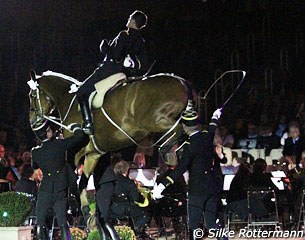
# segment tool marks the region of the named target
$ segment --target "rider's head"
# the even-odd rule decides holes
[[[183,112],[182,111],[181,118],[181,122],[184,130],[186,134],[190,135],[195,132],[199,130],[200,130],[200,121],[199,116],[197,112],[192,110],[187,110]]]
[[[127,28],[132,28],[138,30],[144,28],[146,26],[148,18],[146,14],[141,11],[136,10],[130,15],[128,21],[126,25]]]

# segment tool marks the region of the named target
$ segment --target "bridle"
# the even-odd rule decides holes
[[[39,85],[37,81],[31,80],[27,82],[31,89],[29,96],[31,103],[30,108],[30,112],[34,112],[36,118],[35,121],[30,123],[33,131],[36,131],[40,129],[46,124],[47,120],[52,116],[48,115],[50,114],[55,110],[52,107],[49,113],[45,113],[41,101],[41,92],[43,92],[39,89]],[[45,97],[48,105],[52,105],[53,103],[50,98],[50,97],[46,95]]]

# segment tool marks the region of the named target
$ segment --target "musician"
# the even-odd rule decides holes
[[[145,46],[145,42],[140,32],[147,24],[147,15],[140,11],[135,11],[130,16],[126,25],[127,30],[121,31],[114,40],[113,40],[108,44],[107,40],[103,40],[100,45],[100,51],[105,57],[102,62],[92,75],[87,78],[82,86],[78,90],[77,94],[84,122],[83,128],[86,134],[93,135],[93,130],[91,114],[89,108],[88,97],[95,89],[94,84],[116,73],[127,71],[133,76],[142,75],[148,70],[149,66],[147,54]]]
[[[266,172],[267,164],[264,159],[259,158],[254,161],[253,170],[252,174],[250,174],[248,182],[248,189],[251,191],[262,191],[275,190],[278,188],[274,184],[271,179],[272,175]],[[253,194],[250,199],[250,213],[259,218],[269,215],[267,214],[274,211],[274,204],[271,200],[272,194],[266,192],[266,194],[263,193],[259,194]]]
[[[128,176],[129,164],[125,161],[120,161],[114,166],[114,171],[117,177],[117,181],[115,186],[114,193],[112,200],[113,202],[111,208],[111,212],[110,214],[112,218],[116,218],[120,219],[128,217],[132,218],[134,222],[136,232],[139,237],[146,237],[145,228],[148,223],[149,219],[148,213],[145,208],[141,208],[135,203],[143,203],[144,199],[140,192],[138,191],[137,186]]]
[[[216,175],[213,168],[214,150],[213,142],[218,120],[221,115],[221,109],[217,109],[213,114],[208,131],[200,131],[198,112],[192,111],[184,111],[181,116],[183,129],[190,136],[183,148],[183,154],[176,169],[166,177],[166,179],[153,188],[153,199],[163,198],[161,194],[166,187],[176,182],[179,177],[187,170],[189,170],[188,208],[190,239],[195,239],[194,229],[195,230],[200,227],[202,212],[204,212],[205,224],[208,229],[215,228],[220,228],[216,222],[218,214],[219,196],[221,189],[220,185],[217,182]],[[224,158],[222,154],[219,158]]]
[[[227,197],[228,206],[228,210],[236,214],[240,217],[241,220],[245,221],[247,218],[249,213],[248,209],[247,192],[249,183],[250,171],[250,164],[246,162],[241,162],[239,166],[239,168],[236,174],[231,183],[229,191]]]
[[[67,210],[67,189],[72,183],[76,181],[77,177],[69,167],[66,162],[66,151],[82,140],[83,136],[83,133],[80,127],[75,124],[69,126],[74,133],[74,135],[65,139],[55,139],[55,131],[49,126],[46,131],[40,135],[42,142],[41,146],[36,147],[32,149],[32,164],[35,169],[39,168],[42,170],[43,176],[38,192],[36,209],[37,221],[37,240],[43,240],[47,239],[47,236],[45,224],[49,208],[54,208],[57,217],[57,221],[61,231],[61,239],[64,240],[70,239],[70,232],[68,227],[66,214]]]
[[[178,180],[172,185],[165,189],[163,193],[168,198],[163,198],[159,200],[159,201],[156,205],[156,212],[154,218],[160,220],[157,218],[163,216],[168,217],[169,215],[172,219],[173,226],[175,233],[176,239],[183,239],[184,235],[182,235],[183,226],[180,225],[185,223],[180,220],[180,216],[184,217],[186,214],[186,194],[187,188],[185,180],[183,176],[180,176]],[[171,174],[174,170],[178,164],[177,158],[176,154],[172,153],[166,153],[164,162],[167,168],[166,172],[158,176],[157,182],[161,182],[165,180],[167,176]],[[162,225],[162,220],[161,223]]]

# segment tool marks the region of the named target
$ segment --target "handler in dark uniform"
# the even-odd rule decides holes
[[[116,181],[116,176],[112,168],[111,163],[110,153],[107,153],[100,158],[93,172],[94,184],[96,192],[95,198],[97,206],[96,210],[97,224],[99,232],[103,239],[107,239],[118,240],[119,238],[115,230],[109,221],[109,214]],[[83,174],[80,179],[79,186],[80,192],[86,191],[85,189],[88,183],[88,178]],[[82,207],[82,212],[84,216],[86,223],[90,216],[89,211],[90,211],[89,204]]]
[[[167,176],[168,177],[158,185],[154,187],[153,194],[154,199],[162,198],[161,194],[164,189],[175,182],[187,170],[189,170],[188,209],[189,221],[190,239],[196,239],[195,233],[194,231],[199,228],[202,215],[204,211],[205,224],[208,229],[215,228],[219,228],[216,222],[218,214],[218,206],[220,187],[213,168],[213,160],[215,156],[213,141],[218,119],[220,118],[221,110],[217,109],[213,114],[208,131],[200,131],[198,114],[194,111],[185,111],[182,115],[182,123],[184,130],[189,137],[183,148],[183,154],[176,169]],[[223,156],[217,156],[220,158],[225,157],[221,154]]]
[[[83,137],[83,133],[80,127],[75,124],[70,128],[74,131],[74,136],[64,139],[55,139],[53,131],[49,126],[46,132],[46,135],[40,138],[43,138],[42,145],[32,149],[32,164],[35,169],[40,168],[43,173],[43,178],[39,187],[36,207],[37,223],[37,240],[47,240],[45,224],[49,208],[54,208],[57,217],[57,221],[60,227],[61,233],[61,239],[65,240],[70,239],[70,232],[67,223],[66,213],[67,211],[67,188],[77,179],[76,175],[68,165],[66,162],[66,150],[70,148],[77,143],[81,141]]]
[[[81,109],[84,122],[83,128],[86,134],[93,134],[92,120],[88,100],[89,96],[95,89],[94,84],[114,74],[122,72],[127,72],[127,75],[132,76],[136,76],[143,75],[149,69],[149,64],[147,52],[145,46],[145,42],[139,30],[142,29],[147,25],[147,17],[142,11],[136,11],[131,14],[126,25],[128,29],[120,32],[116,38],[108,44],[107,40],[103,40],[100,45],[100,51],[106,56],[101,64],[95,70],[93,74],[86,79],[83,85],[79,88],[77,93],[78,99]]]

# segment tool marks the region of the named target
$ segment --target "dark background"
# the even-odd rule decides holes
[[[0,116],[1,127],[8,127],[20,131],[28,130],[27,116],[28,106],[27,94],[29,90],[25,82],[29,79],[29,71],[32,67],[39,74],[47,70],[63,73],[82,80],[92,73],[100,60],[99,43],[103,38],[112,39],[124,28],[128,17],[135,9],[144,11],[149,17],[148,25],[142,32],[146,41],[151,61],[157,60],[152,73],[165,72],[174,73],[192,82],[197,92],[208,88],[215,78],[225,71],[233,69],[242,69],[248,71],[247,80],[226,111],[235,116],[239,114],[234,103],[247,104],[244,99],[252,94],[254,98],[264,100],[266,96],[282,96],[287,99],[293,94],[301,92],[304,87],[304,49],[305,1],[289,0],[285,1],[243,0],[220,1],[212,0],[201,1],[197,0],[182,1],[162,0],[111,0],[103,1],[89,0],[85,1],[45,0],[0,0],[0,99],[1,103]],[[221,91],[222,99],[209,96],[209,109],[220,104],[232,90],[238,81],[238,75],[224,77],[224,87]]]

